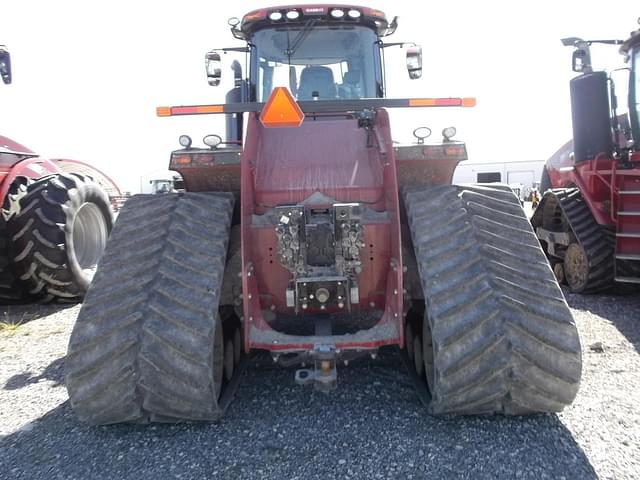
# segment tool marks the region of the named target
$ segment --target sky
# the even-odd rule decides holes
[[[0,85],[0,132],[45,156],[81,160],[101,168],[125,190],[137,192],[141,176],[167,168],[171,150],[178,148],[178,135],[189,134],[197,145],[205,134],[224,134],[223,116],[157,118],[155,106],[222,103],[226,89],[207,86],[203,56],[209,49],[243,45],[231,36],[227,22],[231,16],[242,17],[247,11],[288,2],[192,0],[141,2],[114,0],[108,2],[68,0],[3,0],[0,12],[0,43],[9,47],[12,57],[13,85]],[[423,47],[423,77],[413,81],[408,79],[402,51],[386,49],[387,93],[391,98],[450,96],[477,97],[477,106],[472,109],[400,109],[390,112],[394,139],[403,142],[412,140],[411,132],[418,126],[430,126],[437,140],[443,127],[454,125],[458,131],[456,139],[466,141],[470,159],[478,162],[547,159],[571,137],[569,81],[575,74],[571,70],[571,48],[561,46],[561,37],[576,36],[586,39],[625,38],[637,25],[640,9],[636,0],[541,0],[534,2],[485,0],[422,2],[394,1],[357,2],[383,10],[389,19],[399,16],[399,29],[388,41],[414,41]],[[593,46],[593,66],[610,70],[624,65],[616,47]]]

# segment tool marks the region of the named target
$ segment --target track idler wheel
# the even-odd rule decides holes
[[[224,340],[222,322],[219,316],[216,322],[213,344],[213,381],[216,399],[219,398],[222,391],[222,385],[225,367],[224,346]]]
[[[406,351],[409,358],[412,359],[414,358],[414,338],[413,327],[411,321],[406,323],[405,338]]]
[[[430,391],[433,394],[435,384],[434,383],[434,354],[432,333],[431,330],[426,312],[425,313],[422,326],[423,327],[422,336],[422,341],[424,369],[428,387]]]
[[[414,362],[414,366],[417,374],[420,376],[424,373],[424,363],[422,343],[421,337],[419,335],[414,337],[413,344]]]
[[[589,261],[585,250],[578,243],[571,243],[567,249],[564,260],[564,273],[566,281],[572,291],[578,293],[584,291],[587,286],[590,272]]]
[[[564,267],[562,262],[558,262],[553,265],[553,270],[555,277],[558,282],[558,283],[563,284],[565,283],[565,278]]]
[[[240,362],[242,355],[242,351],[243,347],[241,330],[238,326],[234,329],[233,340],[234,364],[237,366]]]

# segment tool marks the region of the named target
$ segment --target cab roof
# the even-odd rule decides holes
[[[342,4],[319,4],[297,5],[290,5],[278,6],[254,10],[243,16],[239,30],[247,39],[257,31],[264,28],[291,27],[302,26],[311,21],[323,25],[331,24],[342,25],[362,25],[374,29],[379,36],[385,35],[391,26],[384,12],[373,8]]]

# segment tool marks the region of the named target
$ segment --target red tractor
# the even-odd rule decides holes
[[[43,158],[24,146],[0,135],[0,196],[2,207],[0,222],[0,303],[52,300],[77,301],[83,297],[93,276],[98,261],[105,247],[113,221],[109,195],[120,196],[118,188],[108,177],[91,166],[72,160]],[[0,74],[5,84],[11,83],[11,67],[9,51],[0,45]]]
[[[627,41],[609,40],[585,41],[578,38],[564,39],[562,44],[575,47],[573,55],[573,70],[582,74],[570,81],[573,128],[573,140],[565,145],[548,161],[542,176],[541,187],[544,195],[531,221],[559,280],[564,280],[573,292],[589,293],[611,288],[615,283],[640,284],[640,104],[638,97],[640,88],[640,30],[636,30]],[[593,72],[589,47],[592,43],[621,44],[621,52],[630,64],[629,76],[628,114],[618,115],[618,106],[613,78],[603,71]]]
[[[561,410],[576,397],[581,373],[580,343],[573,318],[521,205],[508,186],[451,186],[452,174],[458,162],[467,158],[465,144],[452,139],[455,129],[445,128],[442,141],[426,142],[430,129],[416,128],[417,144],[403,145],[393,143],[387,107],[473,107],[474,98],[386,99],[383,49],[406,46],[409,78],[421,77],[421,50],[413,44],[384,42],[397,26],[383,12],[365,7],[317,4],[263,8],[230,21],[232,35],[247,45],[206,53],[208,83],[221,84],[223,52],[246,54],[247,76],[237,61],[232,64],[234,85],[223,104],[158,108],[158,115],[226,114],[227,138],[211,135],[203,138],[204,148],[194,148],[190,136],[180,136],[181,149],[172,152],[169,167],[182,175],[186,192],[133,196],[121,211],[73,331],[66,360],[66,382],[72,406],[80,419],[96,424],[157,421],[214,420],[220,417],[234,394],[248,352],[266,350],[282,367],[298,365],[295,381],[327,391],[337,387],[337,366],[387,347],[399,347],[420,396],[433,414],[523,414]],[[532,270],[544,282],[529,282]]]

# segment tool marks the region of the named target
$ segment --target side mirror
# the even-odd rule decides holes
[[[573,71],[581,73],[592,73],[591,62],[589,51],[581,48],[577,48],[573,53],[572,58],[572,67]]]
[[[222,74],[221,63],[221,58],[219,53],[211,51],[205,54],[205,61],[207,76],[208,83],[212,86],[218,86],[220,83]]]
[[[12,80],[11,67],[10,55],[8,50],[4,46],[0,46],[0,75],[5,85],[6,84],[11,84]]]
[[[410,79],[417,79],[421,77],[422,73],[422,50],[420,46],[407,48],[406,56],[406,60],[407,68]]]

